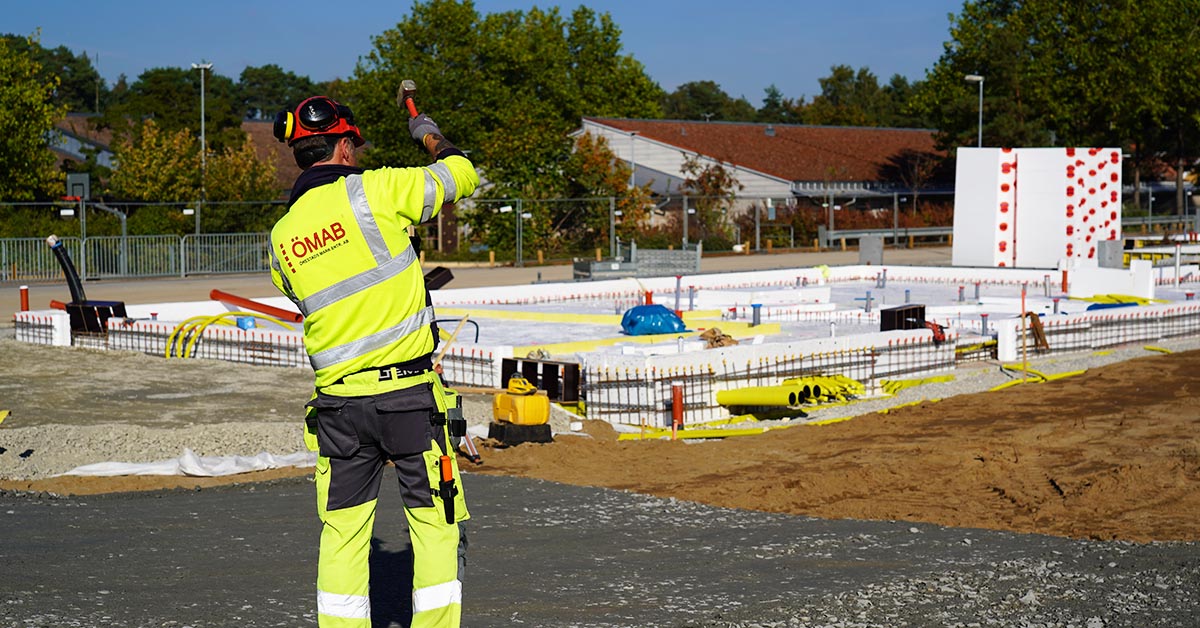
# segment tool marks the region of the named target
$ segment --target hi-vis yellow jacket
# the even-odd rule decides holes
[[[433,309],[427,306],[423,274],[405,228],[434,219],[444,202],[453,202],[470,195],[479,183],[478,175],[469,160],[460,154],[447,156],[426,168],[382,168],[345,176],[303,192],[271,232],[272,282],[297,305],[304,317],[305,344],[319,389],[332,384],[347,375],[370,368],[405,362],[428,355],[435,346],[430,326],[434,319]]]

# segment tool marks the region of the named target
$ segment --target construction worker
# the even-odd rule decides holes
[[[349,108],[325,96],[305,99],[293,112],[281,112],[275,120],[275,136],[289,145],[302,172],[292,188],[288,210],[271,232],[272,281],[304,314],[305,346],[315,373],[315,395],[307,405],[305,441],[319,455],[315,473],[318,513],[322,523],[317,583],[318,622],[321,627],[370,628],[369,556],[380,479],[387,460],[395,464],[413,551],[412,628],[460,626],[462,573],[467,542],[459,523],[469,518],[451,442],[451,431],[466,432],[454,393],[444,389],[430,359],[438,340],[433,313],[407,227],[434,219],[443,205],[469,196],[478,185],[478,175],[467,157],[442,135],[436,123],[424,114],[410,119],[409,130],[435,160],[429,167],[363,169],[356,167],[356,149],[365,143]]]

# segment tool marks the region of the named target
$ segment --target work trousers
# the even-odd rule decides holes
[[[315,429],[319,455],[316,468],[317,506],[322,525],[318,571],[318,624],[323,628],[370,628],[369,557],[379,486],[386,461],[394,463],[409,530],[413,557],[412,628],[459,627],[461,612],[461,573],[465,564],[466,537],[460,523],[468,518],[460,477],[452,449],[446,446],[446,430],[431,396],[437,393],[425,385],[361,397],[338,397],[321,393],[309,405],[315,409]],[[443,453],[449,457],[457,491],[452,497],[438,490]],[[453,523],[447,523],[445,499],[453,499]]]

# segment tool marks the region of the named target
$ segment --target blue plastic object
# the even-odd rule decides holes
[[[254,329],[256,326],[256,322],[253,317],[245,316],[236,317],[236,324],[240,329],[245,330]]]
[[[676,314],[661,304],[646,305],[636,306],[626,311],[622,319],[621,326],[625,333],[636,336],[641,335],[664,334],[686,331],[686,326]]]
[[[1096,310],[1129,307],[1137,307],[1138,303],[1134,302],[1118,303],[1098,303],[1100,302],[1089,305],[1086,309],[1089,311]]]

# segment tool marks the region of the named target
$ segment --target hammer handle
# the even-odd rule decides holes
[[[410,96],[403,99],[411,118],[412,117],[414,118],[419,115],[418,111],[415,105],[414,99]]]

